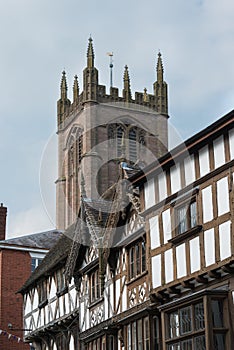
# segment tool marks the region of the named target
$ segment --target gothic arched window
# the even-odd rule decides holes
[[[129,157],[130,161],[136,161],[137,159],[137,153],[136,132],[135,128],[131,128],[133,129],[130,129],[129,134]]]
[[[122,126],[118,126],[117,129],[117,157],[120,157],[121,156],[123,152],[122,147],[122,142],[124,135],[125,137],[124,132],[124,128]]]

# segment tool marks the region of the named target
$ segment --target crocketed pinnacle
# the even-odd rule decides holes
[[[79,99],[79,87],[78,78],[76,74],[74,78],[73,91],[73,102],[77,102]]]
[[[92,41],[93,41],[91,37],[90,36],[89,41],[87,53],[87,67],[89,68],[93,68],[94,66],[94,53]]]
[[[125,64],[124,77],[123,76],[124,84],[124,97],[127,102],[131,100],[131,96],[130,79],[128,70],[128,66],[126,65]]]
[[[67,98],[67,88],[66,73],[65,71],[62,72],[61,87],[60,85],[61,91],[61,98],[62,100],[66,100]]]
[[[164,72],[162,60],[161,56],[162,56],[160,52],[158,54],[157,66],[156,70],[157,68],[157,81],[159,82],[163,82],[163,72]]]

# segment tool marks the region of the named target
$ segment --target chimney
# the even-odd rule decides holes
[[[5,240],[6,232],[6,220],[7,212],[7,208],[3,206],[3,203],[1,203],[0,206],[0,240]]]

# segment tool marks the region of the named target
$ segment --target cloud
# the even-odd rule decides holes
[[[1,79],[0,90],[1,99],[0,114],[0,161],[4,166],[0,176],[2,186],[1,201],[10,206],[9,227],[18,226],[30,230],[30,221],[33,229],[41,226],[39,214],[43,215],[38,208],[42,207],[39,183],[40,161],[44,145],[56,126],[56,101],[59,95],[60,74],[64,67],[67,71],[70,97],[72,92],[73,76],[78,73],[81,90],[82,88],[82,72],[86,63],[87,40],[91,32],[94,39],[95,57],[101,84],[109,85],[109,61],[106,51],[114,51],[114,84],[121,92],[123,84],[123,69],[125,64],[129,65],[132,91],[143,91],[145,86],[150,93],[156,77],[155,69],[158,49],[162,52],[165,71],[165,78],[169,86],[169,109],[173,126],[183,138],[187,138],[233,108],[234,98],[234,67],[233,63],[234,51],[233,41],[234,33],[234,2],[230,0],[175,0],[148,0],[141,2],[119,0],[121,1],[78,2],[74,0],[9,0],[0,2],[0,21],[1,43],[0,70]],[[53,208],[53,200],[47,190],[50,186],[55,187],[50,179],[43,192],[48,193],[46,201]],[[29,221],[30,209],[35,220]],[[50,172],[45,170],[44,177],[49,176]],[[18,213],[22,213],[22,226]]]

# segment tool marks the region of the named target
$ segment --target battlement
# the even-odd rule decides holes
[[[125,67],[123,79],[124,87],[123,85],[122,95],[119,94],[119,89],[116,87],[110,87],[110,93],[106,94],[106,86],[98,84],[98,71],[94,65],[94,53],[92,41],[90,37],[87,52],[87,66],[83,72],[83,91],[79,93],[78,77],[75,75],[73,89],[73,102],[70,101],[67,96],[67,89],[66,74],[63,70],[61,84],[61,96],[57,104],[58,129],[62,129],[67,122],[71,115],[83,109],[85,104],[89,103],[90,104],[124,102],[146,107],[155,112],[166,115],[168,114],[167,84],[163,79],[163,66],[160,52],[158,56],[156,71],[157,79],[155,83],[153,84],[154,94],[148,94],[146,87],[143,92],[135,92],[135,98],[132,98],[128,68],[126,65]]]

